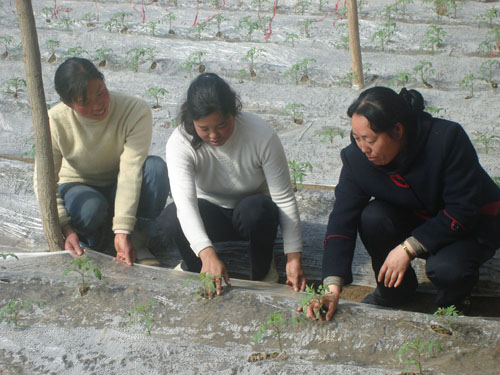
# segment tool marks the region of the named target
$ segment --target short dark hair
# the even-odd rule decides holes
[[[187,97],[181,108],[180,120],[182,125],[188,134],[192,136],[191,145],[196,149],[200,147],[203,142],[196,132],[193,122],[214,113],[218,113],[226,118],[230,115],[235,116],[241,111],[241,102],[237,94],[231,88],[227,82],[214,73],[202,73],[192,81],[187,92]]]
[[[86,101],[87,88],[90,81],[98,79],[104,82],[104,76],[95,66],[92,62],[84,58],[74,57],[70,57],[60,64],[56,71],[54,81],[56,90],[63,102],[68,105],[80,99]]]
[[[415,90],[402,89],[399,95],[393,90],[389,88],[377,86],[366,90],[360,94],[357,100],[350,105],[347,112],[348,116],[351,117],[355,114],[362,115],[369,121],[370,127],[375,133],[387,133],[393,137],[393,131],[397,123],[401,123],[406,132],[409,133],[415,125],[416,120],[418,116],[424,109],[424,100],[421,94]]]

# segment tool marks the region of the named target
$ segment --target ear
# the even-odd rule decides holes
[[[404,134],[405,130],[403,126],[399,121],[395,126],[393,132],[394,135],[397,140],[401,140],[404,136]]]

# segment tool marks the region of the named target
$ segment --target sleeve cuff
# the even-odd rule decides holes
[[[428,251],[422,243],[415,238],[416,237],[410,236],[412,237],[408,237],[406,240],[410,245],[414,251],[416,256],[417,257],[418,257],[424,254],[428,253]]]
[[[338,286],[342,291],[344,284],[344,278],[343,278],[339,276],[329,276],[325,278],[324,277],[323,284],[325,286],[334,285]]]

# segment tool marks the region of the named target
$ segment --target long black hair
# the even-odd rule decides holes
[[[370,127],[375,133],[387,133],[389,136],[394,137],[394,130],[397,123],[401,123],[407,135],[414,132],[418,115],[424,111],[424,100],[422,95],[416,90],[408,90],[404,87],[399,94],[390,88],[378,86],[368,89],[361,93],[357,100],[350,105],[347,112],[348,116],[351,117],[355,114],[362,115],[369,121]]]
[[[203,142],[196,132],[194,122],[213,113],[218,113],[226,118],[230,115],[235,117],[241,110],[242,105],[238,96],[224,80],[214,73],[203,73],[193,80],[190,85],[187,92],[187,97],[181,108],[181,115],[180,113],[181,124],[187,133],[193,137],[191,141],[192,147],[196,149],[200,147]]]
[[[68,105],[79,100],[86,102],[87,87],[90,81],[98,79],[104,82],[104,76],[95,66],[92,62],[84,58],[74,57],[70,57],[63,62],[56,70],[54,81],[56,90],[63,102]]]

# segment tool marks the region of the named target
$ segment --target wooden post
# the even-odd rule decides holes
[[[56,201],[56,189],[53,158],[49,123],[43,86],[40,54],[36,28],[31,0],[15,0],[21,33],[24,56],[25,71],[30,104],[32,112],[32,118],[34,129],[35,148],[36,156],[37,190],[41,216],[45,235],[50,251],[57,251],[63,248],[62,232],[59,223]]]
[[[356,89],[362,89],[364,85],[364,79],[363,74],[361,53],[359,35],[359,29],[357,8],[357,4],[356,0],[347,0],[348,23],[349,37],[350,52],[351,62],[351,67],[353,75],[353,87]]]

